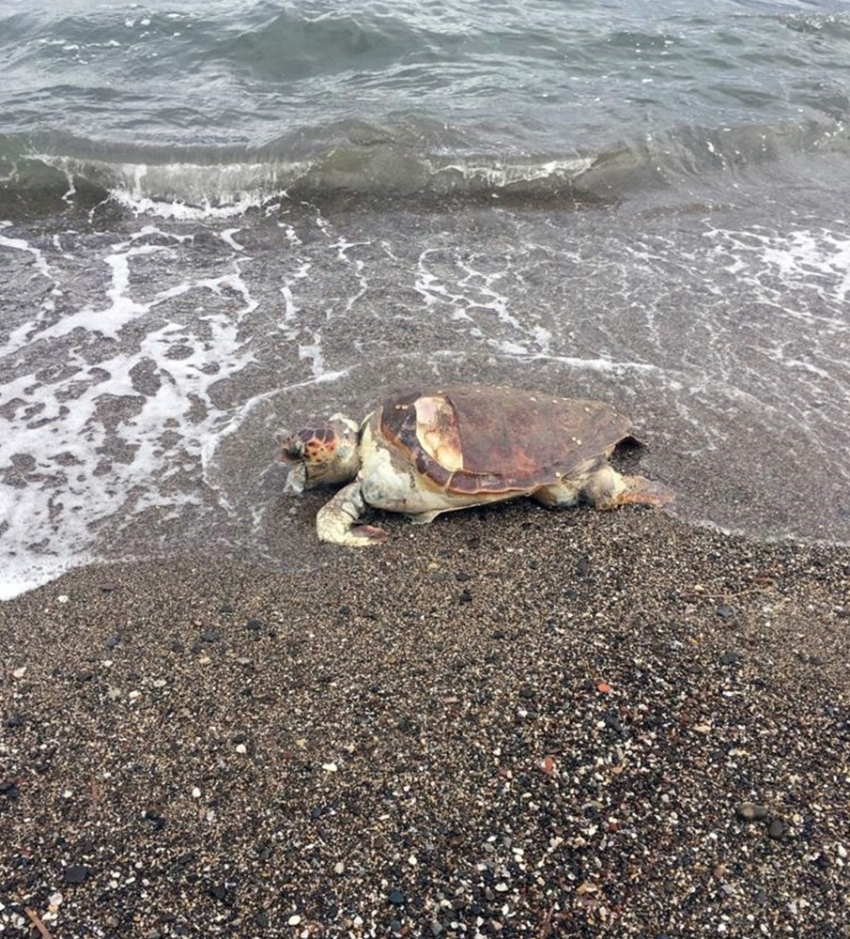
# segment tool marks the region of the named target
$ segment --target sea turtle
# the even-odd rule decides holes
[[[307,428],[282,441],[282,460],[290,465],[286,489],[297,493],[317,485],[349,482],[317,514],[317,530],[320,541],[353,546],[371,545],[387,539],[385,530],[358,522],[367,505],[408,515],[416,523],[427,523],[443,512],[530,495],[547,506],[572,506],[584,501],[604,510],[628,503],[659,505],[672,501],[674,494],[661,484],[639,476],[621,475],[609,465],[607,458],[621,442],[632,440],[629,420],[607,404],[597,401],[566,398],[501,386],[470,385],[411,391],[392,395],[359,424],[338,413],[325,425]]]

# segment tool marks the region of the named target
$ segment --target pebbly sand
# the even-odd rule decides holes
[[[649,509],[552,511],[518,504],[448,516],[423,529],[390,518],[391,542],[370,551],[317,548],[321,571],[302,575],[194,558],[82,569],[0,607],[3,648],[0,771],[0,935],[62,938],[200,936],[388,936],[847,937],[850,930],[850,550],[783,543],[765,545],[690,527]]]

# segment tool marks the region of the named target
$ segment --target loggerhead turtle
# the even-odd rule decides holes
[[[628,503],[659,505],[672,501],[674,494],[663,485],[640,476],[621,475],[609,465],[607,458],[621,442],[632,440],[629,420],[604,402],[559,397],[501,386],[472,385],[410,391],[389,397],[359,424],[337,413],[326,425],[304,429],[282,441],[282,460],[290,465],[286,490],[297,492],[323,484],[349,482],[316,515],[319,540],[350,546],[372,545],[387,539],[386,530],[358,522],[367,505],[408,515],[415,523],[427,523],[443,512],[529,495],[547,506],[572,506],[584,501],[602,510]]]

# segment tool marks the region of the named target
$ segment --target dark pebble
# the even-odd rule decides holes
[[[787,830],[787,827],[781,819],[773,819],[770,824],[768,830],[768,835],[770,838],[775,840],[782,839]]]
[[[80,683],[84,683],[92,680],[94,676],[93,671],[89,670],[78,673],[75,677],[75,680]]]
[[[7,718],[5,722],[5,726],[9,728],[13,728],[23,726],[24,722],[24,718],[18,714],[12,714]]]
[[[619,734],[623,733],[624,729],[618,714],[616,711],[607,711],[603,718],[605,725]]]
[[[119,645],[121,641],[119,636],[112,636],[105,641],[105,645],[107,649],[114,649]]]
[[[234,611],[234,607],[229,604],[224,604],[219,608],[219,612],[223,614],[232,614]]]
[[[19,796],[20,792],[15,781],[9,779],[8,781],[0,782],[0,796],[4,797],[12,801],[16,800]]]
[[[255,913],[253,918],[256,926],[260,928],[267,928],[269,924],[269,916],[265,910],[257,910]]]
[[[89,868],[81,865],[74,865],[65,869],[64,874],[64,882],[69,885],[76,885],[84,883],[88,878],[91,872]]]
[[[736,615],[734,611],[729,605],[722,604],[716,608],[716,613],[718,617],[727,621],[731,619]]]
[[[220,634],[218,630],[214,629],[206,629],[202,634],[202,638],[204,642],[212,643],[220,640]]]
[[[459,600],[462,603],[466,603],[471,602],[473,598],[472,593],[468,589],[464,589],[460,595]]]
[[[144,818],[149,822],[155,831],[160,831],[164,829],[166,825],[166,819],[154,811],[145,811],[143,814]]]
[[[249,630],[253,631],[257,631],[261,630],[263,625],[261,621],[257,619],[249,619],[246,625]]]
[[[391,889],[388,894],[388,899],[389,903],[395,906],[399,906],[406,903],[406,898],[404,893],[397,889]]]
[[[720,660],[721,664],[726,665],[734,664],[740,662],[742,658],[741,653],[736,651],[729,651],[722,656]]]

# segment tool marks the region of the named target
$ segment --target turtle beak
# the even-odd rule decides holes
[[[285,493],[301,494],[306,487],[307,479],[306,468],[304,463],[294,463],[290,465],[284,488]]]
[[[299,494],[303,492],[307,485],[307,468],[305,462],[305,452],[304,443],[297,434],[284,440],[281,447],[281,461],[290,466],[283,492]]]

